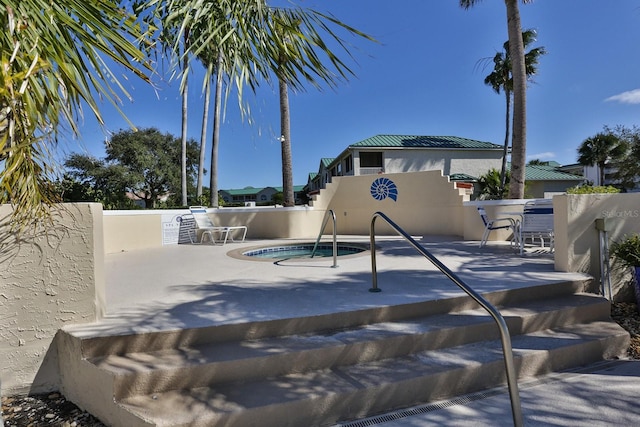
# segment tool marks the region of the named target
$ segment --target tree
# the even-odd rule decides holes
[[[188,115],[188,74],[185,73],[181,87],[182,106],[181,125],[181,155],[180,159],[181,169],[181,203],[184,207],[188,204],[187,197],[187,145],[188,135],[187,131]],[[188,69],[189,56],[187,52],[189,45],[189,28],[186,28],[183,34],[184,44],[183,65],[183,69]]]
[[[51,154],[61,129],[67,128],[76,136],[79,132],[77,125],[85,107],[89,108],[102,124],[97,99],[104,99],[118,107],[121,95],[130,98],[111,67],[122,68],[148,82],[147,72],[150,68],[143,53],[132,41],[144,39],[144,35],[134,16],[123,10],[116,0],[97,0],[89,2],[66,0],[51,2],[47,0],[6,0],[0,7],[0,21],[3,30],[0,34],[1,59],[3,66],[0,88],[0,157],[4,163],[0,175],[0,203],[12,203],[14,207],[12,226],[19,231],[50,216],[50,205],[58,200],[51,182],[55,171],[51,163]],[[102,56],[109,58],[107,63]]]
[[[122,202],[127,192],[144,201],[146,208],[155,208],[160,200],[170,195],[181,194],[182,185],[180,160],[181,154],[181,140],[168,133],[163,134],[155,128],[148,128],[137,131],[123,130],[113,135],[106,149],[107,157],[103,160],[95,159],[85,155],[73,154],[65,162],[70,175],[92,188],[92,193],[96,195],[96,201],[107,203],[106,208],[114,206],[122,209]],[[196,141],[189,140],[187,146],[188,176],[192,189],[197,169],[198,149]]]
[[[497,52],[493,59],[494,67],[493,71],[485,78],[484,83],[492,87],[495,92],[499,94],[502,89],[504,91],[506,103],[505,113],[505,133],[501,171],[500,175],[502,187],[506,186],[506,167],[510,133],[511,99],[513,88],[513,80],[511,70],[511,61],[509,51],[509,43],[508,41],[503,44],[504,52]],[[527,78],[530,82],[532,76],[537,72],[537,66],[541,55],[546,54],[544,47],[538,47],[532,49],[525,54],[525,65]],[[523,45],[526,49],[536,38],[536,33],[534,29],[529,29],[522,32]]]
[[[258,60],[257,50],[269,42],[265,24],[267,8],[265,0],[150,0],[138,6],[137,10],[146,17],[146,22],[160,29],[157,39],[159,46],[152,46],[151,50],[158,47],[167,55],[170,62],[177,66],[177,77],[181,82],[183,91],[192,66],[192,58],[199,58],[207,70],[205,74],[205,98],[210,78],[215,72],[216,88],[214,115],[214,131],[211,152],[211,206],[218,206],[217,191],[217,154],[219,139],[220,115],[222,99],[222,77],[226,75],[229,82],[233,82],[237,91],[240,108],[244,115],[242,99],[245,85],[255,89],[260,75],[265,78],[267,70],[259,66],[264,63]],[[203,125],[201,135],[206,132],[206,118],[203,114]],[[227,95],[231,88],[227,85]]]
[[[518,2],[517,0],[505,0],[507,16],[509,48],[513,82],[513,127],[511,169],[511,177],[509,189],[509,198],[516,199],[524,197],[526,154],[526,73],[521,23]],[[460,0],[459,5],[467,10],[482,0]],[[533,0],[521,0],[525,5]]]
[[[116,164],[107,164],[105,160],[82,154],[72,153],[64,162],[67,172],[59,184],[60,190],[63,200],[68,202],[91,201],[101,203],[105,209],[130,209],[134,207],[132,201],[126,197],[127,188],[125,168]]]
[[[605,175],[605,167],[607,163],[611,161],[616,162],[627,152],[626,146],[619,137],[614,134],[610,129],[604,129],[606,130],[584,140],[578,148],[578,163],[585,166],[597,166],[599,175],[599,181],[596,185],[604,185]]]
[[[640,175],[640,128],[634,125],[630,128],[620,125],[612,130],[606,127],[605,128],[613,132],[619,139],[621,143],[621,149],[624,153],[611,162],[618,169],[614,176],[620,187],[626,190],[632,190],[637,188]]]
[[[349,33],[373,41],[373,38],[341,22],[334,18],[311,9],[296,8],[281,8],[271,9],[269,17],[269,31],[272,43],[266,46],[267,50],[259,52],[273,71],[278,81],[280,108],[282,172],[283,182],[283,206],[294,206],[295,202],[293,183],[293,173],[291,147],[289,98],[289,89],[304,90],[303,79],[319,88],[318,78],[333,88],[340,79],[345,79],[354,74],[350,68],[331,51],[322,35],[336,42],[350,57],[351,55],[344,40],[330,28],[330,24]],[[324,65],[320,59],[320,54],[324,54],[329,60],[331,66]]]
[[[507,194],[507,190],[505,186],[502,182],[500,173],[497,169],[493,168],[486,173],[486,174],[479,177],[478,182],[480,189],[479,194],[480,192],[479,198],[482,200],[499,200],[504,199]],[[506,182],[509,183],[509,174],[507,171],[506,178]]]
[[[269,8],[264,0],[148,0],[139,11],[147,16],[147,23],[155,22],[157,27],[162,29],[159,39],[160,44],[174,63],[180,64],[179,77],[184,87],[190,69],[191,57],[212,57],[208,52],[218,50],[219,72],[227,76],[237,90],[241,112],[245,112],[242,101],[243,88],[248,85],[254,90],[262,79],[270,80],[270,72],[282,77],[290,89],[302,89],[300,74],[306,81],[317,85],[316,78],[331,85],[352,72],[329,48],[320,35],[323,31],[348,53],[345,42],[331,30],[330,25],[336,25],[351,33],[371,38],[331,17],[317,12],[296,7],[291,9]],[[217,166],[213,163],[217,160],[216,126],[217,120],[214,124],[214,141],[212,145],[211,196],[217,193]],[[320,60],[318,53],[325,53],[332,67],[325,66]],[[281,59],[282,47],[287,54],[287,63],[277,63]],[[290,199],[293,203],[293,185],[284,184],[291,193]],[[282,26],[274,17],[281,17],[287,20]],[[188,43],[184,43],[184,33],[188,33]],[[221,79],[217,76],[217,88],[221,87]],[[290,44],[285,47],[283,42],[286,38]],[[211,204],[217,203],[212,197]],[[290,171],[291,166],[283,166]],[[211,78],[208,72],[205,78]]]

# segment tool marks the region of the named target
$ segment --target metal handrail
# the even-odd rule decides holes
[[[508,328],[503,317],[497,309],[479,294],[477,293],[432,254],[423,247],[393,221],[380,211],[373,214],[370,227],[370,238],[373,286],[370,290],[372,292],[380,292],[377,283],[376,248],[375,241],[375,222],[377,217],[383,218],[397,233],[403,237],[416,249],[468,295],[490,314],[495,321],[499,329],[502,343],[504,360],[508,386],[510,395],[514,426],[519,427],[523,425],[523,418],[519,393],[513,358],[513,352]]]
[[[323,222],[313,249],[311,253],[311,258],[313,258],[316,252],[323,233],[326,226],[329,218],[328,214],[332,214],[331,215],[333,222],[333,263],[332,267],[335,268],[337,267],[337,240],[336,217],[334,210],[328,210],[325,214]]]

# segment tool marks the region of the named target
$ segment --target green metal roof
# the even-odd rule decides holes
[[[306,185],[294,185],[293,188],[294,192],[298,192],[303,191],[303,190]],[[273,188],[279,192],[283,192],[283,187],[281,186],[277,187],[270,187]]]
[[[407,135],[377,135],[350,145],[349,148],[361,148],[365,147],[370,148],[424,148],[447,149],[471,149],[500,150],[504,148],[499,145],[487,142],[452,136],[429,136]]]
[[[322,165],[326,168],[328,168],[331,163],[336,159],[334,158],[322,158],[321,161],[321,165]]]
[[[477,182],[478,178],[475,177],[467,174],[461,173],[456,173],[449,175],[450,181],[458,181],[473,182]]]
[[[247,195],[256,194],[263,190],[263,188],[257,188],[249,186],[242,189],[223,189],[220,191],[224,191],[232,195]]]
[[[227,189],[219,190],[225,192],[233,196],[234,195],[240,196],[241,195],[255,195],[267,188],[272,188],[279,192],[283,191],[283,186],[277,187],[265,187],[257,188],[249,186],[242,189]],[[305,185],[294,185],[294,192],[299,192],[304,189]]]
[[[560,171],[557,167],[540,165],[526,165],[525,170],[525,180],[527,181],[546,180],[544,181],[560,180],[564,181],[571,180],[583,181],[585,177]]]

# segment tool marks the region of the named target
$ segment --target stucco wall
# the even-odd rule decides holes
[[[595,226],[595,219],[600,218],[608,218],[612,223],[612,229],[608,233],[609,242],[613,242],[621,238],[626,234],[640,233],[640,193],[622,194],[564,195],[554,196],[555,262],[555,267],[557,271],[582,272],[590,274],[600,281],[599,240],[599,234]],[[613,268],[612,273],[612,284],[616,298],[620,300],[627,300],[631,298],[630,288],[628,284],[630,277],[627,271]]]
[[[18,237],[9,232],[8,222],[11,211],[10,205],[0,205],[0,376],[3,395],[15,392],[42,392],[59,389],[57,351],[52,339],[61,326],[95,321],[104,313],[104,256],[102,236],[102,208],[100,204],[62,204],[55,212],[53,225]]]
[[[464,235],[464,222],[463,202],[469,199],[438,171],[421,172],[334,178],[334,182],[328,185],[312,203],[312,207],[300,206],[289,208],[266,208],[262,207],[209,209],[208,213],[215,224],[223,226],[244,225],[248,227],[247,239],[278,238],[316,239],[327,209],[333,209],[337,217],[337,230],[339,234],[368,234],[372,213],[381,210],[408,232],[413,234]],[[105,211],[104,216],[105,253],[110,253],[162,246],[162,216],[175,216],[187,214],[188,210],[166,211]],[[391,179],[398,192],[397,199],[388,198],[377,200],[371,196],[371,184],[380,177]],[[381,224],[377,229],[380,233],[391,233],[390,229]],[[324,231],[327,235],[333,232],[330,223]]]
[[[426,150],[398,149],[400,150],[385,150],[383,156],[385,173],[414,172],[432,170],[441,170],[444,175],[449,175],[453,173],[463,173],[478,177],[485,174],[492,168],[500,169],[502,151],[498,150],[493,151],[479,150],[438,150],[434,149]],[[428,150],[428,155],[424,154]]]
[[[462,205],[469,198],[463,194],[463,190],[457,190],[451,182],[438,171],[343,177],[334,178],[332,182],[312,204],[321,209],[332,209],[336,213],[338,234],[361,234],[368,235],[372,215],[377,211],[383,212],[410,234],[422,235],[429,234],[462,236],[464,224]],[[397,191],[397,198],[385,197],[379,200],[373,197],[371,191],[378,179],[388,179]],[[375,230],[385,233],[392,232],[389,228],[381,226]]]
[[[268,208],[264,207],[208,209],[208,214],[216,225],[223,226],[244,225],[248,226],[247,239],[270,238],[313,238],[317,237],[325,212],[308,207],[299,207],[289,208]],[[163,225],[165,221],[174,221],[178,216],[189,214],[188,209],[180,210],[104,211],[104,231],[105,253],[111,253],[163,246]]]

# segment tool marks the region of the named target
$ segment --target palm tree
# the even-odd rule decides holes
[[[263,63],[257,54],[259,47],[268,43],[268,34],[265,28],[267,6],[264,0],[149,0],[145,5],[148,19],[162,29],[159,41],[172,62],[183,64],[177,71],[182,87],[186,85],[187,77],[191,70],[191,58],[199,58],[207,69],[205,77],[208,81],[215,72],[216,90],[214,112],[214,128],[211,161],[211,206],[218,206],[217,187],[217,154],[219,135],[222,84],[223,76],[227,76],[229,82],[236,86],[241,112],[245,113],[242,101],[244,86],[249,85],[253,90],[257,86],[260,76],[265,77],[268,71],[260,67]],[[185,33],[189,33],[188,44],[179,42]],[[206,119],[203,115],[204,122],[201,131],[206,133]],[[228,96],[230,87],[226,89]],[[213,67],[212,60],[216,61]]]
[[[131,40],[144,40],[144,35],[134,16],[124,11],[116,0],[98,0],[87,2],[60,0],[53,3],[48,0],[6,0],[1,7],[0,20],[3,30],[0,34],[1,57],[3,66],[0,90],[0,157],[4,163],[0,175],[0,203],[12,203],[14,211],[11,223],[15,230],[21,230],[50,217],[50,206],[58,200],[50,182],[55,171],[51,163],[51,154],[61,129],[69,129],[74,136],[80,134],[77,125],[83,113],[83,107],[88,107],[99,122],[103,122],[96,99],[105,99],[119,109],[120,96],[131,98],[112,70],[112,63],[148,81],[149,67],[144,54]]]
[[[304,90],[302,78],[320,89],[318,78],[333,88],[339,81],[353,74],[350,68],[331,51],[322,37],[321,32],[342,47],[349,56],[351,55],[344,41],[328,26],[332,24],[352,34],[374,41],[373,38],[339,21],[335,18],[310,9],[297,8],[281,8],[271,9],[269,22],[270,26],[271,42],[261,54],[274,72],[278,80],[280,107],[282,169],[284,206],[294,206],[293,174],[291,146],[289,100],[289,89]],[[330,67],[321,62],[319,54],[324,54],[329,59]]]
[[[515,199],[524,197],[525,170],[526,160],[526,72],[524,54],[524,45],[522,37],[522,31],[518,0],[505,0],[507,16],[509,47],[509,53],[512,65],[513,91],[513,135],[511,165],[511,175],[509,191],[509,198]],[[467,10],[482,0],[460,0],[460,6]],[[533,0],[521,0],[525,5]]]
[[[613,132],[601,132],[587,139],[582,142],[578,149],[578,163],[585,166],[598,166],[599,180],[598,185],[604,185],[605,177],[605,167],[608,162],[613,161],[617,161],[628,152],[626,146]]]
[[[500,180],[502,186],[504,187],[506,183],[506,169],[510,130],[511,97],[513,89],[513,80],[511,74],[511,62],[509,52],[509,43],[508,41],[503,44],[504,52],[497,52],[493,59],[494,67],[493,71],[485,78],[484,83],[492,87],[495,92],[499,94],[502,89],[504,92],[506,101],[505,128],[505,135]],[[546,54],[544,47],[536,47],[525,53],[525,64],[527,80],[531,80],[531,78],[537,71],[537,66],[541,55]],[[523,44],[526,49],[536,38],[536,33],[534,29],[529,29],[522,32]]]

